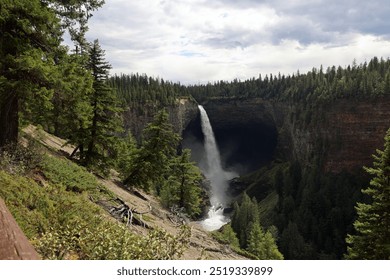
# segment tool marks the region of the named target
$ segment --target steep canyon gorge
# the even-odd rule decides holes
[[[258,98],[212,98],[202,103],[209,117],[221,155],[222,166],[226,171],[234,172],[240,177],[231,184],[233,194],[239,201],[241,192],[246,191],[250,197],[256,197],[259,202],[263,225],[267,228],[275,225],[278,232],[280,250],[287,259],[296,259],[341,258],[346,249],[345,237],[352,229],[352,224],[355,218],[354,207],[357,201],[365,200],[359,191],[369,183],[362,166],[372,166],[372,155],[383,146],[385,133],[390,126],[390,96],[359,99],[339,99],[324,103],[312,105],[305,103],[269,100]],[[202,168],[205,160],[204,141],[197,102],[191,98],[184,98],[167,107],[175,131],[182,134],[182,148],[191,148],[193,160]],[[142,128],[152,117],[158,108],[146,108],[141,112],[131,109],[127,112],[128,128],[139,140]]]

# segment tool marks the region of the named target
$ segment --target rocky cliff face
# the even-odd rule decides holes
[[[373,100],[338,100],[330,104],[309,108],[302,105],[253,99],[245,100],[233,99],[222,99],[210,100],[204,106],[208,113],[222,151],[230,149],[237,154],[229,157],[239,162],[245,162],[239,158],[243,152],[252,161],[251,165],[255,166],[270,160],[277,158],[297,160],[304,166],[308,166],[320,160],[324,171],[338,173],[344,170],[351,171],[361,170],[361,166],[372,164],[372,154],[379,148],[383,147],[383,139],[386,131],[390,126],[390,97],[383,97]],[[238,139],[250,137],[244,141]]]
[[[386,131],[390,126],[390,97],[380,97],[382,98],[361,100],[343,99],[328,104],[310,108],[301,104],[294,104],[258,99],[211,99],[204,106],[208,114],[215,133],[225,167],[235,169],[240,174],[252,171],[275,159],[290,160],[297,160],[304,166],[310,166],[320,161],[324,171],[338,173],[344,170],[354,172],[372,163],[372,154],[379,148],[383,147],[383,139]],[[174,104],[167,107],[173,127],[178,134],[184,132],[184,140],[193,139],[199,143],[203,141],[200,125],[199,114],[196,102],[190,99],[180,99]],[[139,108],[129,108],[125,113],[126,126],[139,140],[143,129],[159,109],[157,105],[150,105]],[[192,151],[196,158],[197,151]]]
[[[357,169],[361,170],[361,166],[367,166],[372,165],[373,159],[371,155],[375,153],[376,149],[382,149],[386,132],[390,127],[390,98],[379,98],[375,100],[365,100],[352,102],[348,100],[343,100],[330,107],[324,109],[325,120],[324,125],[320,128],[321,137],[329,142],[329,147],[327,151],[324,166],[324,170],[334,172],[344,169],[349,171],[353,171]]]
[[[262,165],[272,160],[278,140],[278,130],[284,117],[282,112],[270,102],[259,99],[242,100],[238,99],[215,99],[203,104],[206,110],[210,119],[219,147],[225,168],[230,168],[241,174],[256,170]]]
[[[154,103],[140,106],[130,107],[124,112],[125,129],[131,132],[136,139],[140,140],[142,135],[142,131],[148,123],[152,121],[154,116],[157,111],[161,109],[161,105]],[[171,105],[165,107],[169,114],[170,121],[174,127],[175,132],[181,134],[185,128],[192,119],[196,118],[198,111],[197,103],[189,98],[182,98],[177,100],[175,104]]]

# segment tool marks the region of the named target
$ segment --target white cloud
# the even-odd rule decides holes
[[[243,1],[223,0],[132,0],[106,0],[106,5],[94,15],[90,22],[89,40],[98,38],[113,68],[112,72],[121,73],[138,72],[184,83],[194,83],[220,80],[245,79],[268,73],[282,73],[289,74],[298,70],[305,72],[313,67],[350,64],[355,58],[359,63],[378,55],[387,58],[390,54],[388,30],[387,9],[382,9],[375,13],[375,3],[382,4],[383,0],[373,0],[368,3],[361,1],[309,1],[297,0],[293,1],[247,0]]]

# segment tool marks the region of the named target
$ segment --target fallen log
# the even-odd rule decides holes
[[[141,212],[137,211],[135,207],[130,207],[126,202],[119,198],[117,198],[114,200],[120,204],[118,206],[114,206],[108,211],[114,216],[116,216],[116,218],[126,222],[127,225],[133,225],[133,224],[141,226],[150,229],[150,226],[147,225],[142,216],[145,214],[150,213],[152,209],[150,203],[149,204],[149,210],[147,211]]]

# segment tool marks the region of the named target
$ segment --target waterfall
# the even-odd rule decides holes
[[[216,230],[228,222],[228,220],[223,213],[223,207],[225,207],[228,201],[227,195],[228,181],[235,176],[230,172],[225,171],[222,167],[220,155],[210,121],[206,112],[203,106],[199,105],[202,131],[204,135],[204,146],[206,158],[206,163],[203,171],[207,179],[210,181],[211,189],[210,199],[211,207],[208,213],[208,217],[202,222],[202,226],[207,230]]]

